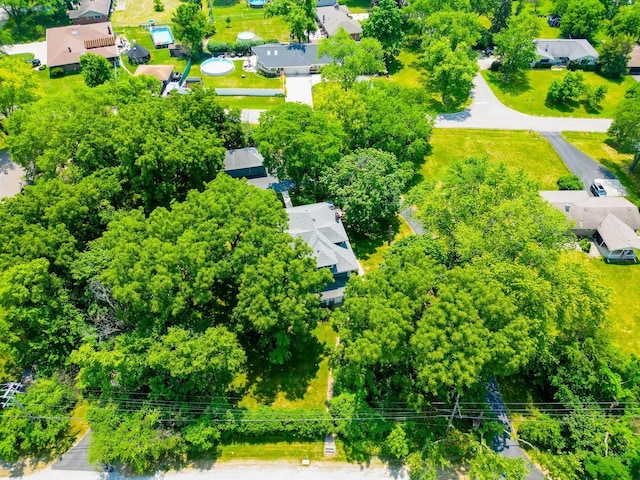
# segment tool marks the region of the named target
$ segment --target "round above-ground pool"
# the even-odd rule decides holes
[[[211,58],[202,62],[200,66],[201,73],[208,76],[223,76],[229,74],[236,68],[232,60],[224,58]]]
[[[254,40],[256,37],[255,33],[247,31],[244,31],[237,34],[237,41],[247,41]]]
[[[265,0],[249,0],[249,3],[250,7],[256,8],[260,8],[264,7],[265,3],[266,3]]]

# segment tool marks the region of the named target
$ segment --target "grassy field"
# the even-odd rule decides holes
[[[219,103],[230,108],[243,109],[251,109],[266,110],[285,102],[284,97],[259,97],[237,96],[219,96],[217,98]]]
[[[397,68],[391,69],[390,72],[389,81],[405,86],[414,87],[422,87],[421,78],[421,74],[419,70],[419,53],[410,51],[406,50],[402,50],[398,58],[399,63]]]
[[[431,140],[432,150],[431,154],[427,156],[420,173],[424,179],[437,179],[441,177],[447,168],[453,161],[467,157],[486,155],[492,162],[503,162],[513,168],[520,168],[525,170],[529,176],[539,182],[542,189],[557,189],[556,181],[561,176],[569,174],[569,172],[548,142],[538,134],[521,131],[494,131],[462,129],[435,129]]]
[[[147,24],[149,20],[153,20],[157,24],[166,24],[170,23],[172,15],[180,4],[180,0],[162,0],[165,9],[161,12],[154,11],[154,0],[117,0],[115,10],[110,17],[114,27],[131,26],[137,26],[143,24]],[[206,6],[206,1],[202,3]]]
[[[611,118],[618,103],[623,98],[625,93],[636,82],[626,75],[622,80],[616,81],[609,80],[593,72],[583,72],[586,84],[593,87],[606,84],[608,91],[606,97],[602,104],[602,108],[598,111],[587,111],[583,103],[577,103],[573,105],[560,107],[552,105],[546,103],[546,95],[552,80],[561,79],[566,75],[567,70],[533,70],[526,73],[524,81],[512,84],[505,84],[494,72],[482,70],[482,74],[487,81],[498,98],[506,105],[514,109],[531,115],[565,117],[588,117]]]
[[[383,257],[390,248],[387,242],[387,235],[384,234],[378,237],[370,238],[350,234],[351,244],[355,254],[366,273],[378,269],[383,261]],[[394,242],[412,234],[411,228],[399,215],[391,225],[394,233],[393,243]]]
[[[337,455],[330,457],[324,457],[324,441],[310,442],[288,442],[276,440],[272,441],[265,440],[261,442],[244,443],[240,442],[230,444],[222,445],[219,451],[219,455],[216,461],[249,460],[271,461],[275,460],[284,461],[291,461],[300,464],[301,460],[306,458],[312,461],[322,461],[343,462],[347,460],[344,454],[344,450],[339,442],[336,442],[337,446]]]
[[[628,168],[631,164],[632,160],[632,155],[619,153],[611,143],[606,133],[566,132],[562,132],[563,137],[577,148],[612,171],[626,188],[629,194],[628,199],[640,206],[640,173],[631,173]]]
[[[80,74],[74,74],[56,78],[50,78],[48,69],[43,71],[37,71],[37,75],[43,95],[48,95],[60,92],[67,92],[73,90],[80,85],[84,85],[84,77]]]
[[[260,365],[254,371],[252,378],[243,377],[236,380],[235,386],[246,382],[247,386],[244,397],[239,403],[239,407],[254,408],[260,405],[267,405],[279,408],[325,408],[329,373],[328,358],[330,352],[335,345],[337,335],[327,321],[319,324],[314,333],[316,341],[305,351],[305,355],[291,360],[288,367],[280,370],[268,369],[268,374],[260,375],[260,369],[264,366]]]

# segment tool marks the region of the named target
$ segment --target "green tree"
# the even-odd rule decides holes
[[[359,75],[372,74],[378,73],[384,70],[383,58],[384,54],[381,44],[375,38],[366,38],[359,42],[354,41],[344,29],[340,28],[336,34],[329,38],[322,39],[319,44],[318,56],[326,55],[332,58],[333,62],[322,69],[322,79],[330,81],[337,81],[346,89],[351,87]]]
[[[624,99],[620,102],[616,109],[613,120],[608,132],[620,150],[627,153],[634,153],[635,157],[630,169],[634,171],[640,159],[640,87],[634,85],[626,94]]]
[[[400,208],[400,195],[411,176],[412,170],[410,164],[401,164],[393,154],[373,149],[363,149],[346,156],[323,174],[322,181],[330,199],[345,212],[345,222],[362,232],[370,233],[380,228],[380,222],[392,218]]]
[[[80,65],[82,70],[82,74],[86,85],[91,88],[101,85],[109,80],[113,78],[113,64],[103,56],[90,53],[86,53],[80,56]]]
[[[524,480],[530,474],[523,458],[510,458],[502,456],[491,450],[484,444],[478,448],[477,454],[469,461],[469,477],[479,480],[492,480],[502,478],[505,480]]]
[[[73,439],[69,432],[71,424],[71,412],[75,406],[76,396],[74,390],[67,380],[58,376],[54,376],[50,378],[39,377],[35,383],[28,387],[26,395],[18,395],[19,401],[23,406],[24,410],[12,403],[0,412],[0,459],[7,462],[16,462],[19,458],[30,457],[40,457],[63,451],[70,447]]]
[[[325,85],[315,100],[318,110],[338,120],[344,133],[347,150],[352,151],[362,148],[373,148],[394,154],[397,159],[421,163],[429,149],[429,140],[433,126],[433,116],[424,112],[427,108],[427,95],[424,89],[408,88],[382,81],[372,82],[358,82],[348,91],[334,85]]]
[[[562,33],[565,37],[592,39],[601,26],[605,13],[605,8],[599,0],[570,0],[564,14],[563,14],[560,28]]]
[[[373,38],[379,41],[382,46],[384,54],[384,59],[387,69],[396,59],[399,54],[404,38],[402,13],[395,0],[381,0],[371,11],[368,18],[363,24],[363,37]]]
[[[539,25],[536,17],[529,15],[521,15],[508,18],[507,27],[493,37],[496,45],[496,54],[500,57],[501,65],[500,71],[505,82],[511,81],[530,68],[531,64],[536,60],[536,46],[533,39],[539,34]]]
[[[9,117],[15,110],[23,106],[36,100],[40,93],[37,78],[31,66],[19,58],[5,55],[0,58],[0,115],[5,118]],[[1,128],[6,131],[3,121]]]
[[[557,79],[552,81],[552,82],[547,93],[547,101],[553,104],[563,105],[572,102],[576,102],[585,91],[584,76],[581,72],[575,71],[570,71],[564,76],[562,80]]]
[[[425,72],[425,84],[428,91],[439,95],[443,106],[447,109],[460,105],[468,99],[473,87],[473,80],[479,69],[477,62],[473,54],[466,44],[459,44],[454,51],[449,41],[446,37],[430,44],[425,52],[422,66]]]
[[[295,103],[285,103],[261,114],[259,127],[254,131],[254,137],[265,160],[265,166],[282,180],[289,179],[294,181],[297,189],[304,188],[314,197],[317,184],[324,170],[339,161],[343,148],[343,136],[339,124],[321,112],[317,112],[307,105]]]
[[[17,31],[20,32],[23,24],[38,4],[35,0],[4,0],[0,3],[0,7],[15,24]]]
[[[606,96],[606,94],[608,89],[606,85],[600,85],[594,88],[585,85],[585,104],[588,110],[596,110],[600,108],[600,105]]]
[[[621,35],[613,38],[606,39],[602,44],[598,61],[601,67],[601,72],[603,76],[610,78],[620,78],[627,73],[627,65],[635,42],[631,37]]]
[[[203,53],[203,38],[211,31],[205,15],[199,6],[193,3],[185,3],[178,6],[172,17],[172,27],[176,37],[180,41],[184,43],[189,53],[192,58],[197,58]]]
[[[632,5],[625,5],[620,7],[614,17],[609,23],[609,32],[611,37],[615,37],[619,35],[624,35],[629,36],[636,42],[640,40],[640,3],[637,2]]]
[[[557,183],[559,190],[583,190],[584,188],[583,183],[578,176],[572,174],[563,176],[558,179]]]
[[[507,27],[508,20],[512,13],[512,0],[499,0],[497,7],[491,16],[492,21],[490,29],[490,33],[495,34],[500,32]]]
[[[444,37],[448,37],[452,49],[455,50],[459,44],[463,43],[467,45],[474,46],[479,42],[483,35],[485,29],[480,20],[478,14],[469,12],[450,10],[445,10],[432,13],[425,21],[425,29],[424,46],[427,47],[429,43],[439,40]]]
[[[266,4],[265,15],[268,17],[278,16],[283,17],[285,21],[289,26],[291,36],[299,42],[307,41],[309,33],[314,32],[317,28],[315,13],[315,3],[311,0],[275,0]]]

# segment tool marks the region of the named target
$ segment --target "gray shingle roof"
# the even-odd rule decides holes
[[[339,218],[333,205],[324,202],[285,209],[289,217],[289,228],[288,233],[294,237],[304,239],[312,249],[316,257],[318,268],[335,266],[334,274],[358,271],[358,262],[352,250],[345,230]]]
[[[264,159],[257,149],[253,147],[230,150],[225,151],[224,168],[225,171],[241,170],[246,168],[259,167],[263,165]]]
[[[344,28],[350,35],[362,33],[362,28],[360,23],[352,18],[349,9],[336,3],[334,6],[316,7],[316,14],[318,21],[323,27],[330,37],[336,34],[340,28]]]
[[[252,47],[253,53],[258,57],[258,61],[267,68],[272,69],[292,67],[306,67],[314,65],[324,65],[332,63],[332,59],[325,55],[318,59],[318,44],[268,44]]]
[[[583,230],[596,230],[609,214],[614,215],[634,230],[640,229],[640,213],[635,205],[622,197],[612,197],[608,196],[592,197],[585,191],[541,191],[540,195],[560,211],[564,213],[567,218],[575,222],[575,228]]]
[[[599,55],[589,42],[584,39],[536,39],[536,54],[544,58],[554,59],[561,58],[568,58],[572,61],[581,59],[588,56],[598,59]]]
[[[640,250],[640,239],[635,231],[613,214],[608,214],[598,228],[598,232],[609,250],[614,251],[631,249]]]
[[[76,19],[82,16],[97,14],[108,16],[111,4],[111,0],[82,0],[79,5],[77,9],[70,10],[67,12],[70,19]]]

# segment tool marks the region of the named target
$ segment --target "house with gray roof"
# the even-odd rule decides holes
[[[321,304],[325,306],[339,305],[343,302],[345,286],[351,274],[359,270],[359,264],[352,249],[338,211],[332,204],[324,202],[314,204],[291,207],[285,209],[289,217],[289,227],[288,232],[292,237],[303,239],[313,250],[318,268],[327,268],[332,272],[334,280],[322,293]]]
[[[267,172],[263,164],[264,158],[255,147],[228,150],[225,152],[224,167],[225,173],[233,178],[249,178],[267,177]]]
[[[628,68],[628,73],[634,75],[640,75],[640,45],[635,44],[633,49],[630,55],[627,66]]]
[[[287,75],[309,74],[318,73],[323,66],[332,63],[332,58],[324,55],[318,59],[318,45],[310,43],[304,43],[300,44],[268,44],[251,47],[253,53],[256,57],[256,67],[261,71],[267,74],[276,75],[283,73]]]
[[[585,190],[578,191],[541,191],[540,195],[552,205],[565,215],[572,225],[572,231],[576,236],[593,238],[603,256],[609,260],[628,260],[637,261],[636,250],[640,250],[640,239],[636,232],[640,227],[640,213],[637,206],[622,197],[611,197],[607,196],[593,197]]]
[[[537,59],[535,63],[558,65],[566,65],[570,63],[574,63],[582,65],[594,65],[600,56],[588,41],[584,39],[534,39],[536,46],[536,53]]]
[[[322,6],[316,8],[316,14],[317,20],[321,27],[323,33],[328,37],[334,36],[342,27],[355,41],[361,40],[362,28],[360,22],[353,18],[348,8],[335,2],[332,6]]]
[[[111,0],[82,0],[77,4],[72,4],[74,8],[66,12],[72,23],[76,25],[99,23],[108,21],[111,5]]]

